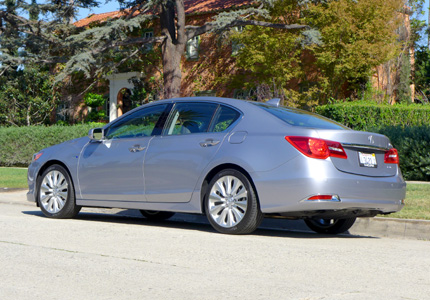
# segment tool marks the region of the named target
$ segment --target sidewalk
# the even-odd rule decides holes
[[[376,217],[374,218],[358,218],[355,224],[348,232],[352,235],[366,236],[373,237],[385,237],[399,239],[409,239],[430,241],[430,221],[424,220],[412,220]],[[35,210],[39,210],[34,203],[28,202],[26,196],[27,190],[19,189],[11,189],[7,190],[3,189],[0,192],[0,203],[11,204],[16,204],[34,207]],[[303,221],[279,220],[277,223],[283,222],[282,228],[287,230],[304,231],[310,231],[304,223]]]

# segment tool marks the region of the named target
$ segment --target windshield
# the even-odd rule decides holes
[[[314,128],[321,129],[349,129],[349,128],[341,124],[329,119],[319,115],[302,110],[291,108],[283,107],[281,106],[277,107],[269,105],[263,103],[249,102],[265,110],[288,124],[294,126]]]

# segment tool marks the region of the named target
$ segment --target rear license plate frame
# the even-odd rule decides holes
[[[378,164],[377,163],[376,154],[374,153],[372,153],[358,152],[358,158],[360,167],[373,168],[377,168]]]

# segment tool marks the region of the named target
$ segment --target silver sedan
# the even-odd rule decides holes
[[[367,217],[399,211],[403,207],[406,186],[400,171],[398,153],[385,135],[354,131],[329,119],[305,111],[279,106],[279,99],[273,99],[265,103],[210,97],[196,97],[157,101],[135,109],[103,127],[90,130],[89,136],[69,141],[45,149],[35,154],[28,170],[28,200],[35,202],[46,216],[56,218],[72,218],[85,206],[137,209],[146,217],[154,220],[167,219],[177,212],[205,214],[213,227],[221,233],[243,234],[254,231],[265,216],[281,216],[293,219],[304,219],[307,225],[316,232],[336,234],[347,231],[354,223],[357,217]]]

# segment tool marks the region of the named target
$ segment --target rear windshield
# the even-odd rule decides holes
[[[282,107],[281,106],[277,107],[261,103],[249,102],[258,106],[287,123],[288,124],[294,126],[314,128],[323,129],[350,129],[345,126],[334,121],[316,114],[311,113],[306,111],[292,108]]]

